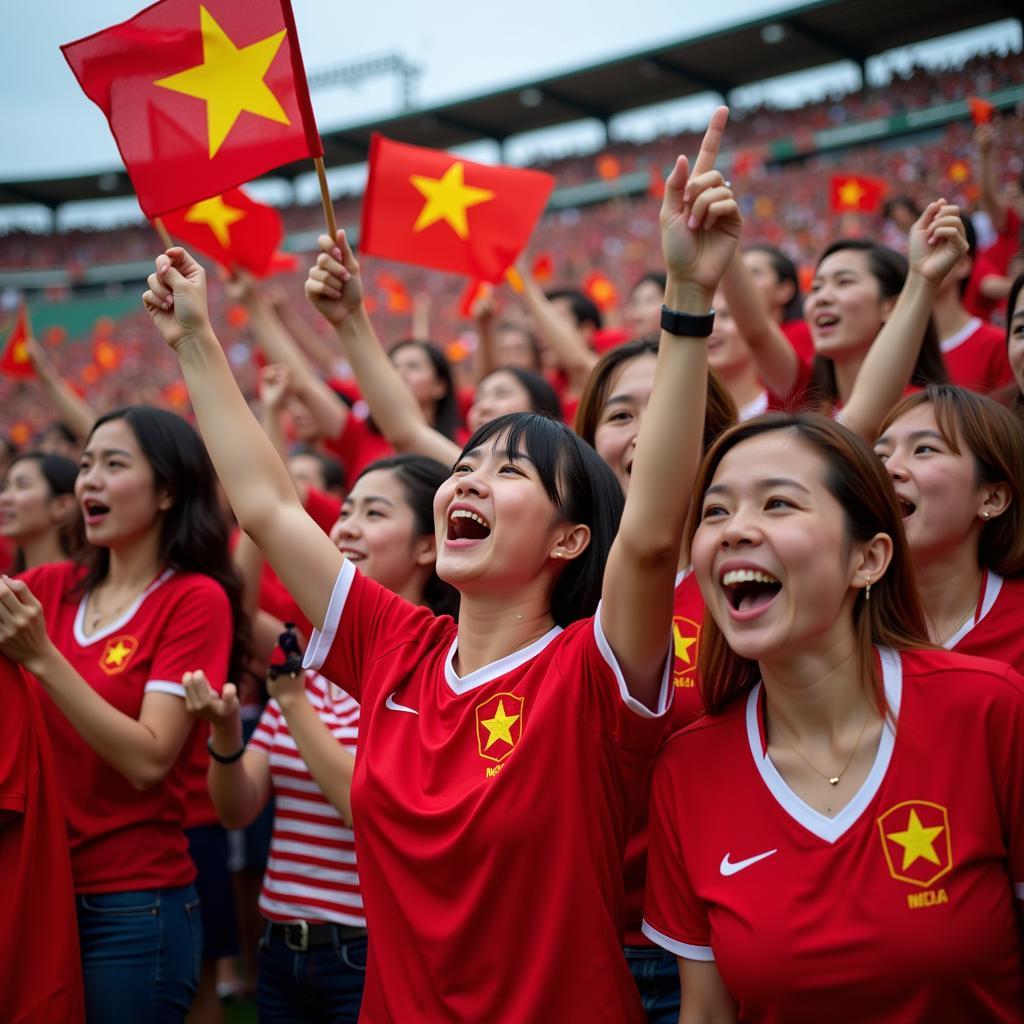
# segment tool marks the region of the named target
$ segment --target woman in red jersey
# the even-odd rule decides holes
[[[682,1020],[721,1024],[739,1021],[778,1022],[1018,1022],[1024,1019],[1024,965],[1017,898],[1024,896],[1024,765],[1017,754],[1024,739],[1024,679],[1006,665],[929,647],[899,508],[883,466],[867,446],[842,426],[815,414],[773,414],[733,428],[714,446],[701,469],[690,535],[694,566],[710,615],[703,625],[700,683],[709,714],[668,741],[654,770],[645,933],[679,958],[683,997]]]
[[[814,355],[813,341],[808,325],[803,316],[803,299],[801,295],[798,271],[792,260],[778,248],[765,244],[755,244],[744,249],[742,259],[760,294],[768,314],[777,324],[802,361],[810,361]]]
[[[240,668],[245,637],[240,609],[240,588],[228,556],[226,523],[218,503],[212,466],[195,431],[173,413],[146,407],[130,407],[101,416],[84,446],[76,486],[87,542],[83,564],[59,563],[30,569],[20,580],[0,580],[0,651],[30,670],[41,686],[43,708],[61,775],[77,903],[87,1014],[90,1021],[177,1022],[184,1019],[194,996],[199,967],[201,936],[193,867],[184,830],[188,773],[198,753],[180,679],[185,671],[201,667],[219,689],[232,662]]]
[[[1024,424],[997,402],[964,389],[944,386],[929,388],[900,402],[884,420],[875,448],[891,477],[904,515],[903,523],[932,642],[948,649],[999,660],[1024,673],[1024,631],[1021,627],[1024,604]]]
[[[576,429],[611,468],[624,492],[628,494],[637,442],[653,390],[659,343],[652,340],[637,340],[608,351],[596,365],[584,389],[577,414]],[[646,881],[648,799],[645,793],[634,813],[627,842],[624,868],[626,891],[625,955],[641,995],[649,1024],[675,1024],[679,1009],[679,980],[674,957],[650,942],[641,932],[643,895]],[[698,644],[704,605],[690,563],[688,545],[682,545],[677,563],[672,629],[674,698],[665,729],[665,735],[690,723],[703,713],[696,677]],[[736,422],[736,407],[717,375],[709,369],[702,451],[706,451],[718,436]],[[717,308],[715,329],[709,337],[709,350],[719,326]]]
[[[73,525],[76,516],[74,490],[78,469],[75,462],[62,456],[37,452],[29,452],[15,457],[0,483],[0,535],[17,545],[12,571],[17,573],[41,564],[66,560],[71,552]]]
[[[324,1021],[356,1023],[359,1013],[367,960],[367,932],[356,868],[351,816],[349,796],[360,713],[359,704],[315,672],[273,677],[268,684],[272,696],[249,743],[243,747],[239,701],[232,683],[219,698],[201,672],[184,677],[188,709],[211,723],[211,761],[207,780],[221,821],[229,828],[245,828],[275,796],[273,834],[259,904],[266,926],[260,948],[257,1003],[262,1023],[298,1024]],[[434,572],[433,497],[449,473],[443,465],[419,456],[399,455],[370,464],[347,497],[330,536],[340,551],[366,575],[416,605],[427,605],[437,614],[452,610],[452,593]]]
[[[1007,312],[1007,355],[1014,378],[1014,382],[996,397],[1006,405],[1024,422],[1024,274],[1014,280],[1008,297]]]
[[[929,313],[939,284],[967,249],[958,208],[939,200],[930,204],[910,232],[910,261],[893,251],[862,239],[842,240],[830,245],[819,260],[804,309],[816,352],[814,362],[802,362],[775,322],[769,316],[742,259],[735,259],[722,283],[733,318],[751,348],[774,407],[795,408],[812,405],[828,413],[839,408],[842,421],[866,440],[874,440],[880,420],[911,384],[917,387],[947,380]]]
[[[150,314],[179,357],[207,443],[235,511],[317,627],[306,661],[361,702],[361,743],[352,786],[353,818],[369,927],[374,936],[362,1011],[365,1023],[391,1020],[516,1022],[535,1020],[641,1021],[641,1005],[620,950],[623,902],[621,865],[631,809],[642,790],[672,694],[667,661],[675,572],[703,421],[710,300],[740,235],[739,208],[714,165],[728,111],[718,108],[691,176],[682,157],[667,182],[662,218],[669,312],[659,354],[659,370],[624,512],[613,474],[594,452],[561,423],[529,413],[503,417],[477,431],[434,501],[438,574],[461,591],[459,623],[410,604],[360,574],[309,522],[295,498],[286,472],[246,407],[206,318],[203,271],[179,248],[160,256],[145,299]],[[307,293],[334,324],[360,316],[358,294],[345,295],[359,268],[342,234],[321,240],[323,251],[307,282]]]

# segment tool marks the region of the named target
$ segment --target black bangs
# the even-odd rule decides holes
[[[557,624],[563,626],[595,612],[599,598],[605,563],[619,524],[624,503],[621,488],[611,470],[592,448],[564,423],[536,413],[513,413],[498,418],[480,427],[467,442],[460,457],[492,444],[512,462],[528,457],[534,466],[547,495],[565,521],[585,525],[592,531],[587,551],[567,565],[552,594],[552,614]]]

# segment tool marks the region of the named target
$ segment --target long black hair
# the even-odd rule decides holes
[[[802,319],[803,299],[800,292],[799,277],[796,265],[782,250],[768,244],[758,243],[747,248],[743,252],[756,252],[763,253],[768,259],[779,283],[786,282],[792,285],[793,291],[783,310],[783,323]]]
[[[434,429],[452,441],[460,425],[460,418],[457,395],[450,363],[438,347],[430,342],[412,339],[408,339],[399,342],[390,349],[388,354],[391,359],[402,347],[415,347],[426,355],[432,366],[436,377],[442,382],[445,388],[445,394],[435,403]]]
[[[66,495],[73,495],[78,472],[78,468],[74,461],[62,455],[37,451],[30,451],[15,456],[8,465],[7,473],[17,464],[28,461],[35,462],[46,484],[51,499]],[[58,543],[65,556],[71,557],[78,548],[78,532],[77,513],[58,526]],[[27,569],[23,547],[19,546],[16,551],[10,572],[17,574]]]
[[[904,256],[891,249],[866,239],[856,238],[838,240],[827,247],[818,259],[818,266],[829,256],[836,252],[850,250],[864,253],[869,271],[879,284],[881,299],[894,298],[903,290],[908,272],[908,261]],[[910,383],[920,388],[933,384],[949,384],[949,378],[942,355],[934,320],[929,317],[918,357],[912,373]],[[813,361],[811,393],[833,404],[839,399],[834,361],[816,354]]]
[[[425,456],[413,454],[399,454],[376,460],[364,468],[357,477],[357,481],[367,474],[380,470],[391,472],[399,483],[406,502],[413,514],[417,536],[434,535],[433,501],[437,490],[450,476],[450,470],[440,462]],[[456,589],[439,578],[434,566],[424,588],[423,601],[436,614],[458,615],[459,595]]]
[[[168,411],[148,406],[129,406],[103,414],[93,426],[89,437],[103,424],[123,419],[129,426],[152,469],[155,489],[164,490],[173,497],[173,505],[164,513],[158,545],[158,557],[162,565],[179,572],[201,573],[214,579],[224,590],[229,600],[233,624],[233,637],[228,678],[239,678],[248,661],[251,627],[242,605],[242,585],[229,552],[229,522],[218,500],[214,469],[199,435],[184,419]],[[110,549],[85,543],[79,560],[87,569],[75,592],[75,600],[102,581],[109,574]]]
[[[495,369],[483,379],[502,373],[511,375],[527,392],[530,404],[530,411],[559,420],[563,419],[563,409],[555,389],[540,374],[517,367],[503,366]]]
[[[502,444],[506,457],[513,463],[525,453],[535,467],[547,495],[565,521],[586,525],[591,530],[590,543],[584,552],[566,565],[552,592],[551,613],[557,625],[564,626],[595,613],[600,596],[607,557],[619,526],[624,504],[621,488],[611,470],[594,449],[562,422],[534,413],[514,413],[499,417],[480,427],[464,446],[463,455],[490,442]]]

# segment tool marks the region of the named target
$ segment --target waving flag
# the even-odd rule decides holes
[[[368,183],[364,199],[359,246],[363,253],[457,273],[497,284],[526,244],[554,186],[554,177],[538,171],[473,163],[446,152],[398,143],[375,134],[371,142]]]
[[[871,213],[877,211],[888,189],[888,183],[883,179],[859,175],[836,175],[831,178],[830,187],[830,205],[833,212],[862,212]]]
[[[152,218],[220,194],[281,164],[323,154],[315,123],[289,0],[160,0],[129,20],[62,47],[62,51],[84,92],[105,113],[144,213]]]
[[[0,375],[18,379],[31,379],[37,376],[29,355],[27,343],[31,335],[28,317],[27,304],[22,300],[14,327],[0,356]]]

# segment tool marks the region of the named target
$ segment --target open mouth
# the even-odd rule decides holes
[[[816,316],[814,320],[815,326],[822,329],[836,326],[839,322],[839,317],[831,313],[821,313]]]
[[[102,503],[91,499],[86,499],[83,503],[83,513],[86,524],[93,524],[98,522],[109,513],[110,508]]]
[[[756,612],[771,603],[781,590],[781,583],[772,575],[761,570],[739,569],[728,571],[721,576],[721,584],[733,609],[742,613]]]
[[[366,555],[362,552],[346,547],[339,547],[339,551],[343,554],[343,556],[353,563],[360,562],[365,559]]]
[[[909,517],[913,515],[916,510],[916,505],[907,499],[897,496],[897,499],[900,507],[903,520],[906,521]]]
[[[452,542],[464,541],[468,542],[481,541],[490,536],[491,526],[484,518],[477,513],[465,508],[456,508],[449,515],[447,527],[447,541]]]

